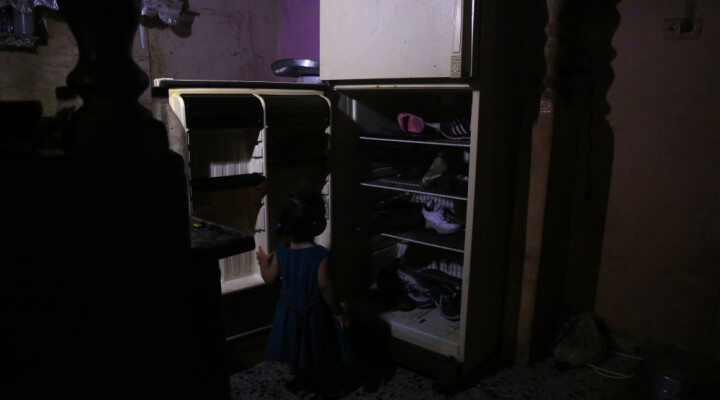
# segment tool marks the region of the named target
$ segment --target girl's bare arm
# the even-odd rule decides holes
[[[329,307],[334,316],[336,317],[344,329],[349,325],[349,319],[345,313],[345,311],[336,298],[334,286],[329,276],[327,257],[325,257],[320,264],[318,271],[318,286],[324,301]]]
[[[256,254],[256,258],[260,266],[261,277],[265,283],[272,283],[278,278],[279,274],[279,269],[277,259],[274,252],[268,253],[270,254],[265,253],[260,245]]]

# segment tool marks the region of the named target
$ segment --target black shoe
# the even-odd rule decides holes
[[[408,203],[401,205],[394,205],[385,210],[378,211],[370,217],[361,222],[358,228],[359,232],[365,234],[376,234],[393,230],[408,230],[418,228],[422,228],[426,225],[426,221],[423,215],[423,209],[422,204]]]
[[[459,288],[452,287],[448,285],[441,285],[432,288],[428,291],[434,303],[440,311],[443,317],[451,321],[459,321],[460,317],[460,310],[461,292]]]
[[[403,283],[398,276],[398,270],[399,260],[397,259],[390,264],[381,268],[377,273],[376,282],[378,290],[377,292],[379,301],[389,307],[403,311],[409,311],[413,309],[414,305],[412,301],[404,290]]]

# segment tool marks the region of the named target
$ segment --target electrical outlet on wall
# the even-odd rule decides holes
[[[702,18],[696,17],[688,17],[686,18],[673,18],[664,20],[663,29],[663,40],[680,40],[699,39],[702,31]]]

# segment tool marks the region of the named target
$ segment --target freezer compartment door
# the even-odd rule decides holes
[[[423,78],[457,78],[469,75],[469,64],[472,51],[468,47],[472,41],[471,28],[472,1],[460,0],[414,0],[410,1],[384,0],[367,1],[363,0],[320,0],[320,79],[328,80]]]

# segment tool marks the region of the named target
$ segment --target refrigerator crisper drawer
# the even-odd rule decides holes
[[[191,204],[193,216],[235,228],[254,235],[256,245],[270,252],[278,244],[275,229],[280,202],[292,191],[304,186],[313,187],[330,197],[328,161],[330,120],[330,105],[323,91],[304,88],[270,87],[262,88],[223,87],[222,82],[210,82],[206,88],[199,82],[191,81],[187,88],[175,81],[169,81],[169,100],[173,111],[177,114],[187,131],[190,170]],[[263,284],[254,252],[247,252],[220,260],[222,289],[225,293]],[[329,247],[329,229],[317,240]]]

